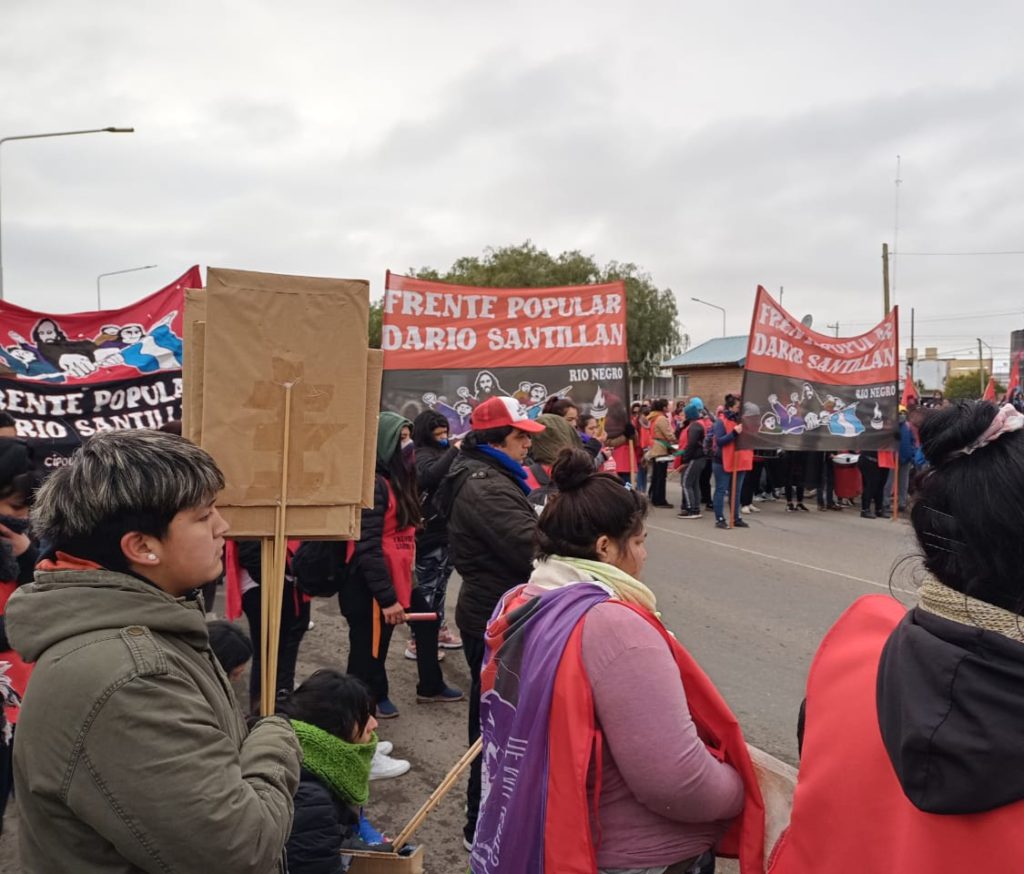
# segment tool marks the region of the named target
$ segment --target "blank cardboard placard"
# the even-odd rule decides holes
[[[281,443],[285,383],[293,383],[288,493],[289,513],[292,507],[325,507],[362,504],[364,484],[362,459],[366,423],[368,308],[368,282],[357,280],[334,280],[208,269],[202,441],[221,467],[228,482],[220,503],[234,507],[272,507],[279,498],[282,466]]]
[[[200,445],[201,443],[205,325],[206,313],[206,300],[205,289],[191,289],[185,291],[185,303],[183,315],[183,376],[182,435]]]
[[[376,447],[381,398],[384,354],[382,350],[370,349],[368,353],[367,372],[367,392],[366,396],[363,471],[364,476],[362,500],[362,506],[367,509],[373,509],[374,500],[376,465]]]

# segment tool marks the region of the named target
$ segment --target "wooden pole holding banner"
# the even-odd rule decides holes
[[[899,452],[896,452],[894,457],[893,478],[893,486],[891,499],[892,501],[892,508],[891,521],[897,521],[899,517],[899,486],[900,464]]]
[[[279,633],[283,604],[285,574],[287,570],[287,515],[292,396],[293,383],[285,383],[284,388],[284,412],[282,442],[282,463],[279,501],[275,513],[275,529],[273,538],[264,538],[260,555],[265,561],[261,568],[261,605],[263,612],[260,628],[265,632],[261,642],[262,692],[261,715],[270,715],[275,711],[276,689],[276,675],[279,658]]]
[[[730,494],[730,511],[728,523],[730,528],[734,528],[734,521],[736,516],[737,500],[737,470],[732,471]]]

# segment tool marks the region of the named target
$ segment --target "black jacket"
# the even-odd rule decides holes
[[[939,814],[969,814],[991,810],[1024,799],[1024,645],[996,633],[949,621],[915,607],[896,627],[883,649],[878,669],[877,704],[880,730],[888,755],[906,796],[919,810]]]
[[[300,783],[294,799],[294,813],[292,829],[286,846],[289,874],[339,874],[343,871],[340,850],[343,840],[358,832],[358,812],[338,800],[314,774],[303,769],[300,776]]]
[[[442,448],[435,445],[416,446],[415,455],[418,485],[424,498],[425,527],[417,532],[416,544],[418,552],[426,552],[447,544],[447,522],[442,513],[437,512],[431,503],[431,498],[437,491],[446,476],[459,452],[455,447]]]
[[[514,475],[496,460],[475,449],[464,448],[452,465],[449,477],[462,480],[452,501],[448,524],[449,550],[452,561],[462,580],[456,611],[456,623],[462,633],[483,638],[487,623],[499,599],[508,589],[527,582],[531,574],[535,548],[534,539],[537,523],[537,515]]]
[[[384,556],[382,537],[389,496],[388,482],[384,476],[378,473],[375,484],[374,505],[372,510],[363,509],[361,515],[361,537],[356,543],[346,578],[346,585],[365,585],[382,608],[390,607],[398,600]]]

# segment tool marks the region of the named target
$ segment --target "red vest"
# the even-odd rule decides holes
[[[722,462],[724,470],[730,472],[752,471],[754,464],[754,452],[750,450],[739,450],[735,440],[722,446]],[[737,423],[723,416],[721,419],[728,434],[734,433]]]
[[[587,823],[590,815],[587,787],[591,766],[596,768],[595,780],[599,794],[601,735],[595,716],[590,684],[582,660],[582,640],[584,621],[580,621],[569,638],[556,675],[549,720],[548,789],[545,815],[547,832],[558,837],[545,842],[545,871],[561,874],[593,874],[596,870],[596,850],[590,828],[565,829],[565,822]],[[662,635],[677,664],[691,714],[701,739],[715,757],[732,765],[744,781],[746,798],[744,808],[715,849],[719,855],[739,859],[740,874],[760,874],[764,866],[764,804],[739,723],[701,667],[652,614],[642,608],[619,602],[645,619]],[[505,608],[512,609],[522,601],[510,597]]]
[[[801,763],[790,825],[773,851],[768,874],[871,874],[875,872],[899,872],[903,874],[934,874],[938,872],[1008,872],[1024,870],[1024,801],[984,813],[967,815],[940,815],[921,812],[905,796],[888,757],[879,729],[876,704],[876,682],[880,653],[889,636],[905,614],[905,609],[888,595],[868,595],[855,602],[826,635],[811,666],[807,687],[807,715]]]

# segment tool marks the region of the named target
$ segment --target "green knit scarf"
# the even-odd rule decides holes
[[[363,806],[368,799],[371,762],[377,747],[378,739],[376,733],[372,734],[370,742],[361,744],[347,742],[313,725],[292,718],[291,723],[303,752],[303,767],[325,781],[332,791],[347,804]]]

